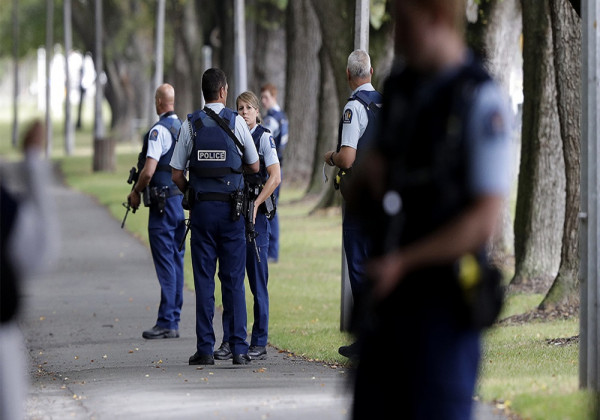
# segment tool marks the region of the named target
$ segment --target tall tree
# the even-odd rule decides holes
[[[203,32],[203,22],[198,17],[198,5],[194,0],[177,1],[168,3],[169,14],[172,18],[173,26],[167,25],[166,30],[173,29],[173,49],[171,70],[167,67],[166,80],[171,79],[176,92],[175,109],[177,114],[182,118],[195,109],[200,107],[202,95],[201,86],[201,76],[204,72],[202,56],[202,48],[206,41]],[[168,56],[169,47],[166,51]]]
[[[531,288],[546,292],[552,281],[559,265],[565,202],[565,187],[564,164],[557,111],[555,68],[554,64],[550,12],[550,0],[523,0],[524,76],[524,95],[521,161],[518,183],[518,192],[515,219],[515,275],[511,282],[511,286]]]
[[[332,79],[335,84],[335,95],[338,103],[337,112],[326,113],[320,109],[320,115],[331,120],[331,116],[336,115],[333,121],[338,122],[342,111],[341,107],[345,105],[351,92],[345,75],[348,55],[353,51],[355,15],[355,2],[351,1],[338,0],[325,2],[316,0],[311,0],[317,14],[323,37],[323,58],[327,59],[333,73]],[[341,204],[341,198],[328,183],[320,200],[316,207],[320,208]],[[316,147],[319,150],[327,149],[327,145],[331,146],[337,137],[337,131],[320,133],[318,139],[327,144]],[[322,165],[320,155],[312,163],[317,167]],[[320,127],[331,130],[331,123],[323,122]]]
[[[468,26],[467,38],[470,46],[484,57],[486,65],[495,78],[508,94],[514,75],[522,73],[522,55],[520,45],[520,38],[522,31],[521,0],[490,0],[473,6],[475,14],[469,15],[470,22]],[[514,235],[512,215],[512,208],[510,200],[506,200],[499,222],[499,225],[491,245],[492,257],[498,264],[511,260],[514,253]],[[515,153],[515,174],[519,156]],[[517,116],[516,127],[520,127],[520,115]],[[515,128],[515,137],[520,137]]]
[[[286,96],[285,107],[289,120],[289,141],[286,151],[284,166],[284,183],[299,183],[304,186],[311,173],[318,127],[318,97],[320,68],[318,54],[322,41],[320,28],[316,13],[310,0],[296,0],[288,2],[287,19],[287,40],[288,62],[286,74]]]
[[[286,11],[287,1],[277,0],[248,0],[247,5],[248,23],[247,21],[248,37],[248,75],[249,89],[258,94],[261,86],[267,83],[273,83],[278,89],[278,103],[283,106],[286,102],[286,73],[287,55],[286,40],[287,36],[286,29]]]
[[[556,307],[578,305],[579,301],[579,293],[578,216],[580,205],[580,165],[581,101],[581,54],[582,44],[581,21],[576,10],[567,0],[550,0],[554,55],[555,79],[558,102],[558,112],[565,164],[566,186],[565,214],[562,241],[561,260],[558,273],[548,293],[540,305],[540,309],[552,309]]]
[[[104,70],[106,74],[105,94],[111,109],[111,126],[112,136],[117,140],[129,139],[132,131],[132,121],[141,118],[146,118],[150,99],[149,87],[153,70],[152,61],[153,54],[155,11],[151,4],[138,0],[117,1],[113,0],[103,0],[103,23],[104,41],[103,48]],[[73,2],[73,28],[88,51],[94,51],[93,34],[93,25],[88,24],[93,20],[93,3],[89,0]]]

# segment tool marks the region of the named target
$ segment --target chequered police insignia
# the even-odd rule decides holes
[[[157,140],[158,136],[158,131],[157,129],[153,129],[150,134],[149,136],[149,140]]]
[[[274,148],[275,150],[276,146],[274,140],[272,136],[270,136],[269,139],[270,144],[271,148]]]
[[[352,118],[353,114],[351,109],[347,109],[344,111],[343,118],[343,122],[344,124],[348,124],[351,123]]]

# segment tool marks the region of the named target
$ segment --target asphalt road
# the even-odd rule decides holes
[[[52,273],[28,283],[25,295],[25,307],[20,322],[30,360],[30,392],[27,404],[27,419],[238,419],[348,419],[351,396],[346,390],[351,371],[305,360],[269,347],[268,359],[245,366],[235,366],[229,361],[218,361],[211,367],[188,366],[188,359],[195,351],[195,301],[193,291],[185,290],[179,339],[143,340],[141,332],[154,325],[160,292],[149,249],[125,230],[120,229],[120,223],[91,198],[57,184],[53,189],[59,216],[62,236],[60,259]],[[500,420],[505,418],[493,413],[492,407],[477,404],[476,420]],[[221,338],[220,312],[216,313],[214,324],[218,344]]]

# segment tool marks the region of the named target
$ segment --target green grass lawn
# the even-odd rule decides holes
[[[270,320],[270,343],[278,348],[312,359],[334,364],[345,364],[346,359],[337,354],[337,348],[351,339],[348,335],[339,331],[340,320],[341,214],[336,210],[318,212],[309,216],[314,201],[302,197],[301,191],[283,186],[280,200],[279,213],[281,230],[280,261],[270,266],[269,290],[271,307]],[[494,402],[525,419],[539,420],[592,419],[592,396],[578,389],[578,357],[579,347],[577,343],[559,346],[546,343],[548,339],[573,337],[579,333],[579,319],[570,319],[545,322],[534,322],[521,325],[502,324],[491,329],[485,334],[480,378],[477,389],[477,397],[483,401]],[[53,147],[53,158],[61,167],[68,185],[93,196],[109,210],[119,225],[125,212],[122,204],[131,187],[126,182],[129,170],[136,161],[139,144],[131,143],[119,145],[117,149],[117,170],[113,173],[92,173],[91,136],[90,131],[77,134],[77,154],[66,158],[58,141]],[[536,307],[542,295],[515,295],[508,298],[502,317],[523,313]],[[126,228],[147,245],[147,209],[142,208],[137,212],[128,216]],[[0,120],[0,158],[13,158],[19,155],[10,148],[10,125]],[[189,249],[186,253],[186,287],[193,288]],[[249,324],[252,322],[251,295],[248,289]],[[220,305],[219,287],[217,286],[216,304]],[[60,127],[55,126],[56,134],[60,138]]]

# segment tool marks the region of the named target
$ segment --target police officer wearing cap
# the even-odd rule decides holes
[[[246,182],[254,200],[254,229],[257,234],[253,242],[247,242],[246,271],[250,288],[254,298],[253,303],[254,322],[252,328],[249,355],[252,359],[263,359],[267,358],[268,326],[269,322],[268,263],[269,236],[270,228],[268,217],[272,219],[273,213],[267,215],[268,209],[266,201],[272,200],[271,196],[280,182],[280,167],[277,155],[276,146],[270,131],[260,124],[259,100],[253,92],[247,91],[239,95],[236,101],[237,110],[247,123],[259,154],[260,168],[259,173],[246,175]],[[232,357],[229,342],[231,313],[225,308],[223,314],[223,342],[214,355],[216,359],[226,360]],[[271,201],[271,208],[275,204]]]
[[[210,68],[202,75],[202,90],[206,104],[205,108],[188,115],[187,119],[183,124],[171,162],[173,180],[186,197],[190,209],[191,229],[191,249],[196,299],[196,330],[197,340],[196,353],[189,358],[189,365],[214,365],[215,334],[213,330],[215,275],[217,260],[219,264],[218,276],[221,282],[224,309],[232,312],[229,341],[233,357],[233,364],[249,364],[251,359],[248,354],[247,332],[246,328],[247,320],[244,283],[245,275],[246,251],[245,222],[242,214],[242,200],[244,184],[244,173],[257,173],[259,168],[259,158],[252,137],[244,120],[234,111],[225,107],[228,90],[227,80],[223,71],[217,68]],[[189,161],[189,183],[184,173]]]
[[[185,250],[179,250],[179,246],[183,238],[185,230],[182,202],[183,196],[171,178],[171,169],[169,165],[181,124],[174,110],[174,88],[168,84],[163,84],[157,88],[155,95],[155,107],[159,120],[144,137],[143,146],[138,163],[140,170],[139,177],[127,199],[133,209],[139,208],[142,193],[146,195],[144,200],[149,206],[148,230],[150,246],[161,291],[161,296],[157,320],[154,327],[143,332],[142,336],[147,339],[172,338],[179,338],[179,328],[180,316],[183,300],[183,261]]]
[[[373,71],[368,53],[363,50],[357,49],[350,54],[347,62],[346,77],[352,93],[343,111],[339,126],[337,149],[325,153],[324,160],[328,165],[339,168],[335,183],[339,187],[343,197],[346,198],[353,165],[368,145],[377,126],[377,116],[381,107],[382,97],[380,93],[375,90],[371,83]],[[359,302],[365,273],[364,264],[369,255],[370,248],[366,237],[361,231],[361,226],[358,219],[351,214],[345,213],[343,221],[343,242],[348,264],[348,273],[355,306]],[[357,355],[359,346],[356,342],[347,346],[341,346],[338,351],[341,355],[351,358]]]

